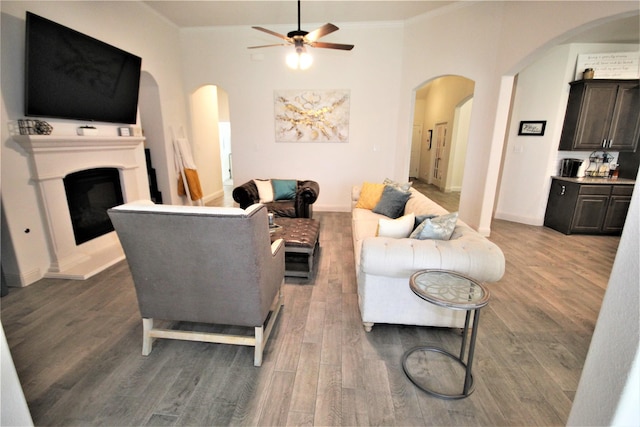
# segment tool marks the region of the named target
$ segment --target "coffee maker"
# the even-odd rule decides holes
[[[565,177],[576,177],[579,169],[583,162],[583,159],[578,159],[566,158],[561,161],[560,176]]]

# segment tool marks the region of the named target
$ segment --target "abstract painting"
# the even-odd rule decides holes
[[[346,90],[300,90],[290,91],[278,91],[274,92],[275,130],[276,142],[348,142],[349,126],[350,92]]]

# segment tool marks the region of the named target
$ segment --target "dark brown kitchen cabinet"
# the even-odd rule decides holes
[[[569,97],[560,143],[559,150],[592,150],[635,151],[640,137],[640,89],[639,80],[617,80],[593,79],[572,82]]]
[[[605,183],[598,183],[594,184],[595,180],[587,181],[591,183],[582,183],[577,180],[568,180],[553,178],[545,216],[544,225],[566,234],[620,234],[623,228],[633,191],[633,185],[621,185]],[[601,182],[608,182],[603,179]]]

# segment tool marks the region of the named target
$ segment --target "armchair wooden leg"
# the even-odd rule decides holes
[[[143,336],[142,355],[147,356],[149,355],[152,349],[152,346],[154,339],[151,335],[151,331],[153,328],[153,318],[143,318]]]
[[[255,345],[254,362],[254,366],[261,366],[264,346],[265,345],[264,340],[263,327],[255,327]]]

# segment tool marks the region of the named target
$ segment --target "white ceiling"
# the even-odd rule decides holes
[[[297,1],[288,0],[284,1],[260,0],[256,1],[237,0],[229,1],[177,1],[152,0],[144,2],[181,28],[191,27],[214,26],[297,24]],[[301,1],[301,21],[311,23],[379,21],[401,21],[453,3],[456,1],[435,1],[431,0],[409,1],[363,1],[359,0],[343,1],[306,1]]]
[[[290,24],[292,30],[297,29],[297,0],[276,1],[272,0],[184,1],[147,0],[143,2],[180,28],[217,26],[263,26],[285,24]],[[386,1],[382,0],[326,0],[322,1],[302,0],[301,5],[301,28],[309,31],[316,28],[305,27],[305,23],[315,24],[384,21],[403,21],[465,0],[442,1],[428,0],[403,1],[399,0]],[[640,43],[640,18],[636,15],[629,18],[614,21],[575,35],[566,42],[601,43]]]

